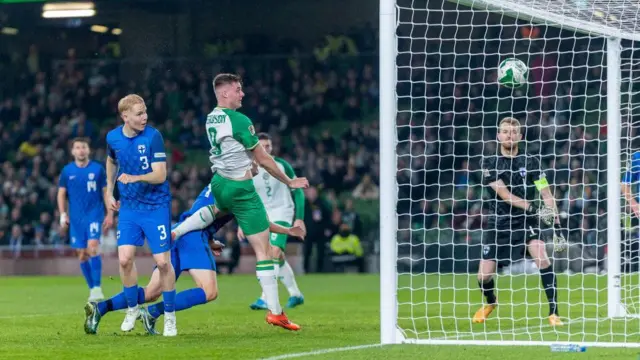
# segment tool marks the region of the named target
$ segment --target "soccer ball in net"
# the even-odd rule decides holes
[[[526,64],[522,61],[518,59],[514,58],[509,58],[504,60],[499,64],[498,71],[498,80],[501,85],[511,88],[517,88],[525,84],[527,80],[528,68]]]

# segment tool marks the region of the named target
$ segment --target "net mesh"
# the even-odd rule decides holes
[[[422,340],[508,340],[521,341],[640,342],[640,324],[637,319],[607,320],[606,233],[606,183],[607,179],[606,142],[606,79],[607,43],[600,33],[576,30],[561,23],[521,21],[515,18],[513,10],[490,10],[447,2],[418,0],[397,0],[397,112],[398,254],[398,324],[406,338]],[[472,316],[484,303],[476,280],[487,218],[483,195],[481,162],[484,155],[497,153],[496,133],[499,120],[506,116],[516,117],[523,124],[524,134],[520,149],[539,157],[555,196],[570,245],[565,253],[554,253],[552,243],[547,246],[558,280],[559,311],[566,325],[555,329],[547,325],[548,305],[535,264],[531,259],[515,257],[512,265],[499,270],[496,285],[499,306],[484,324],[472,324]],[[624,163],[639,146],[634,122],[640,110],[638,53],[633,51],[631,42],[623,42],[621,85],[621,107],[623,122],[622,159]],[[496,70],[499,61],[514,56],[530,67],[528,86],[513,90],[497,85]],[[629,257],[627,273],[622,276],[623,301],[631,313],[640,311],[637,259],[632,246],[623,247]],[[594,9],[605,1],[585,1],[592,14],[588,15],[579,7],[560,1],[518,1],[496,1],[519,3],[560,14],[570,11],[594,23]],[[634,32],[637,7],[634,3],[629,9],[606,13],[624,21],[613,24],[609,19],[602,24]],[[637,237],[632,225],[623,229],[625,242],[632,244]],[[610,5],[624,5],[628,1],[606,1]]]

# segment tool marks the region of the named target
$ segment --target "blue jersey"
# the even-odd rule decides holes
[[[104,209],[103,190],[106,186],[106,174],[102,165],[94,161],[89,161],[86,167],[79,167],[75,162],[71,162],[63,168],[59,178],[59,187],[67,189],[69,208],[69,219],[71,224],[83,224],[86,222],[93,222],[97,221],[101,222],[104,217]]]
[[[215,204],[215,200],[209,186],[206,186],[201,192],[196,199],[190,209],[182,213],[180,217],[180,222],[184,221],[187,218],[192,215],[200,209],[206,206],[210,206]],[[233,219],[233,215],[224,215],[226,216],[217,217],[212,224],[203,230],[209,238],[212,238],[215,233],[226,224]]]
[[[630,185],[637,186],[640,181],[640,152],[634,152],[627,166],[627,170],[623,178],[622,182]],[[632,192],[637,193],[637,189],[634,188]]]
[[[117,163],[118,167],[117,177],[122,174],[137,175],[143,175],[152,172],[152,164],[156,162],[166,162],[166,155],[162,136],[159,131],[150,126],[146,126],[142,132],[131,138],[124,135],[122,125],[107,134],[108,155]],[[153,210],[169,206],[171,201],[169,184],[167,180],[161,184],[151,184],[144,182],[138,182],[126,184],[118,182],[118,188],[120,195],[121,208],[133,210]]]

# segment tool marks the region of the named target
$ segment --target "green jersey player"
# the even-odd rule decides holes
[[[304,221],[304,192],[300,189],[290,189],[271,175],[263,168],[259,168],[258,173],[253,179],[254,185],[267,211],[270,221],[285,227],[291,227],[292,220],[295,226],[302,228],[305,236],[306,232]],[[290,264],[286,261],[284,252],[289,236],[271,232],[270,237],[273,258],[278,259],[274,266],[277,276],[287,288],[290,296],[287,304],[287,308],[293,308],[304,303],[304,299],[298,287]],[[295,178],[295,174],[290,164],[284,160],[276,157],[274,159],[282,171],[291,178]],[[272,144],[270,135],[266,133],[259,133],[258,138],[267,153],[272,154]],[[264,310],[268,309],[264,292],[257,301],[250,305],[251,310]],[[237,234],[240,239],[244,238],[244,231],[240,227]]]
[[[211,147],[210,154],[213,176],[210,186],[217,203],[213,206],[208,206],[199,210],[172,231],[172,237],[177,238],[186,233],[204,228],[213,222],[218,213],[233,213],[237,221],[253,248],[257,260],[256,273],[267,301],[268,310],[266,320],[270,324],[296,331],[300,329],[299,325],[290,322],[280,306],[278,295],[278,286],[269,241],[269,217],[252,181],[251,168],[254,160],[275,178],[290,188],[308,188],[307,178],[291,178],[284,173],[259,142],[250,118],[235,110],[241,107],[244,94],[242,90],[242,82],[239,76],[231,74],[219,74],[214,79],[213,84],[218,106],[207,116],[206,129]]]

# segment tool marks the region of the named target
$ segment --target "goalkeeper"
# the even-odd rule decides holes
[[[473,323],[483,323],[497,306],[494,277],[497,265],[502,266],[522,256],[526,248],[538,267],[545,293],[549,302],[549,325],[558,327],[563,323],[558,315],[557,300],[557,283],[555,274],[546,252],[544,239],[553,238],[557,250],[563,250],[566,242],[560,233],[556,205],[538,158],[520,151],[518,145],[522,137],[519,120],[508,117],[500,121],[498,132],[499,154],[483,158],[483,183],[489,196],[485,198],[489,211],[489,219],[483,237],[483,251],[478,274],[478,283],[487,303],[473,315]],[[537,190],[545,203],[539,207],[535,203]]]

